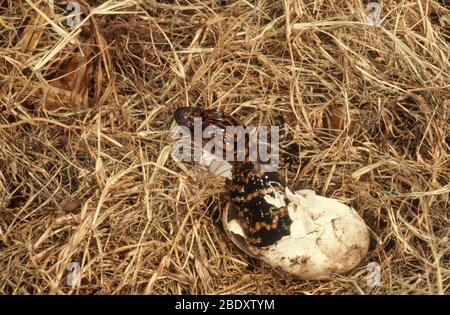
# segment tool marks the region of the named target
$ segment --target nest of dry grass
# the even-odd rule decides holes
[[[48,0],[0,1],[0,294],[93,294],[145,293],[162,294],[351,294],[428,294],[449,292],[450,127],[449,32],[450,14],[443,1],[385,0],[382,4],[381,28],[367,26],[365,4],[360,1],[311,0],[273,1],[165,0],[79,1],[82,13],[80,26],[67,26],[67,2]],[[219,108],[252,125],[271,124],[274,115],[290,117],[289,132],[302,149],[300,166],[291,168],[287,176],[292,188],[311,188],[325,196],[338,198],[352,204],[365,220],[373,233],[370,251],[363,264],[351,273],[316,282],[286,279],[240,251],[225,237],[217,218],[224,201],[224,184],[193,165],[175,163],[170,157],[169,127],[174,109],[181,106]],[[81,284],[72,288],[67,283],[71,261],[80,264]],[[373,287],[367,280],[371,261],[380,265],[381,283]]]

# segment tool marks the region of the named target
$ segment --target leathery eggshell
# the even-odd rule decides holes
[[[237,214],[231,205],[224,210],[222,219],[225,230],[232,241],[242,250],[254,257],[263,260],[275,269],[280,269],[290,275],[306,280],[316,280],[334,273],[344,273],[356,267],[367,254],[370,238],[368,229],[363,220],[354,209],[342,203],[335,199],[318,196],[313,190],[300,190],[293,193],[287,188],[285,193],[276,193],[275,198],[268,197],[267,201],[277,206],[284,202],[285,196],[289,200],[288,207],[288,212],[293,222],[291,226],[290,235],[285,236],[272,245],[265,247],[254,247],[247,242],[244,230],[240,225],[237,219]]]

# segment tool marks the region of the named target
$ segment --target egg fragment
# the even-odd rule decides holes
[[[183,154],[179,152],[182,150],[190,151],[186,159],[196,161],[203,170],[208,172],[212,175],[231,179],[232,175],[232,167],[231,163],[216,155],[202,148],[195,148],[190,133],[186,133],[182,126],[179,125],[173,121],[170,131],[171,138],[178,141],[172,146],[172,157],[175,161],[179,162],[183,160]],[[191,153],[192,147],[194,149],[192,156]]]
[[[287,206],[289,215],[292,220],[290,228],[290,235],[285,236],[270,246],[262,247],[256,247],[249,244],[246,239],[244,228],[239,224],[237,211],[230,206],[225,209],[222,220],[225,230],[232,241],[242,250],[254,257],[264,261],[274,268],[279,269],[290,275],[307,280],[316,280],[334,273],[344,273],[356,267],[360,263],[367,253],[370,239],[368,229],[363,220],[354,209],[335,199],[318,196],[313,190],[300,190],[292,193],[287,187],[285,192],[277,193],[273,196],[266,196],[266,201],[277,206],[288,200]]]

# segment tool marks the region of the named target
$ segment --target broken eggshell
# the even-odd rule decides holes
[[[285,236],[272,245],[265,247],[254,247],[247,242],[245,232],[238,220],[238,215],[230,205],[224,210],[222,219],[225,230],[232,241],[242,250],[253,257],[263,260],[275,269],[279,269],[288,274],[304,280],[317,280],[335,273],[344,273],[358,266],[367,253],[370,239],[368,229],[363,220],[354,209],[334,199],[316,195],[313,190],[300,190],[293,193],[287,187],[285,193],[276,193],[274,197],[266,197],[268,202],[274,204],[277,208],[287,197],[289,201],[287,206],[289,215],[293,222],[290,228],[290,235]]]

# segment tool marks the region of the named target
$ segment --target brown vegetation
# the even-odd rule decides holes
[[[449,38],[450,13],[439,0],[385,0],[382,4],[381,27],[368,27],[364,3],[358,0],[231,0],[155,0],[79,1],[82,13],[80,26],[67,26],[66,2],[49,0],[0,0],[0,294],[93,294],[145,293],[238,294],[250,293],[273,294],[428,294],[449,292],[450,93]],[[216,215],[225,203],[223,183],[194,166],[174,162],[170,156],[169,130],[174,110],[183,105],[222,109],[250,125],[270,124],[277,114],[289,118],[289,132],[302,149],[300,166],[289,169],[288,180],[293,189],[310,188],[327,197],[334,197],[353,205],[371,228],[372,245],[364,264],[352,272],[316,282],[285,279],[264,264],[239,251],[226,237]],[[69,262],[81,264],[82,285],[72,288],[66,282]],[[367,282],[369,262],[381,264],[381,286],[370,286]]]

